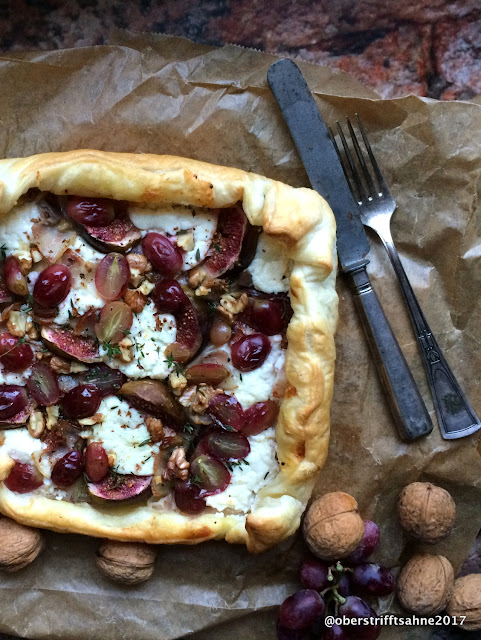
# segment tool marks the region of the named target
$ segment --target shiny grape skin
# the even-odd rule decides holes
[[[181,250],[173,240],[156,232],[147,233],[142,242],[143,253],[156,270],[165,277],[171,277],[177,274],[181,269],[183,265],[183,255]]]
[[[77,222],[83,225],[87,225],[93,227],[105,226],[111,223],[115,218],[115,210],[113,201],[105,198],[93,198],[85,197],[71,196],[67,199],[66,208],[67,215]]]
[[[28,402],[28,396],[25,387],[17,385],[0,385],[0,420],[6,421],[12,418],[26,407]]]
[[[203,511],[206,507],[205,499],[200,495],[201,491],[199,487],[189,481],[177,483],[174,488],[174,497],[177,508],[182,512],[194,515]]]
[[[232,363],[235,368],[243,373],[252,371],[262,366],[271,351],[271,344],[269,338],[261,333],[246,335],[232,343],[230,347]]]
[[[56,264],[46,267],[40,274],[35,283],[33,291],[33,299],[41,306],[50,308],[56,306],[66,298],[70,290],[72,279],[71,274],[68,268],[61,264]]]
[[[353,552],[344,559],[345,564],[352,565],[363,563],[372,554],[379,544],[380,540],[380,532],[378,526],[372,521],[364,521],[364,532],[362,540]]]
[[[287,598],[281,605],[279,613],[279,622],[284,627],[295,630],[306,629],[316,622],[324,613],[325,606],[322,598],[314,589],[305,589],[296,592]]]
[[[304,558],[300,568],[300,581],[306,589],[313,589],[317,591],[322,591],[332,584],[327,578],[328,576],[328,571],[329,567],[313,556],[309,555]]]
[[[338,594],[344,597],[350,596],[352,591],[351,587],[351,583],[348,573],[343,572],[339,579],[339,583],[337,589]]]
[[[66,454],[56,462],[52,470],[51,479],[55,486],[61,488],[66,488],[70,486],[83,474],[84,462],[83,452],[76,450],[72,450]]]
[[[175,315],[177,312],[181,311],[188,301],[187,297],[179,283],[173,279],[163,279],[157,283],[151,295],[158,310],[162,313],[167,313]]]
[[[26,370],[32,365],[34,358],[34,354],[32,348],[27,343],[19,342],[19,338],[14,336],[7,332],[0,333],[0,362],[7,371],[16,373],[20,373]]]
[[[242,407],[235,397],[224,394],[217,394],[210,398],[208,408],[210,414],[220,425],[224,426],[231,427],[237,431],[241,430],[245,423],[245,416]]]
[[[86,418],[95,414],[99,408],[102,397],[101,393],[96,386],[89,384],[84,384],[71,389],[62,399],[61,404],[63,412],[67,418],[78,419]]]
[[[86,447],[85,454],[85,471],[91,482],[99,482],[105,478],[109,471],[109,463],[108,456],[104,447],[100,443],[92,442]]]
[[[117,393],[117,392],[127,380],[126,376],[121,371],[113,369],[102,363],[94,365],[87,371],[83,372],[79,375],[78,379],[81,384],[93,384],[101,393],[104,396]]]
[[[245,412],[245,423],[241,430],[247,435],[257,435],[263,431],[275,425],[279,412],[279,404],[273,400],[268,400],[266,401],[258,402],[249,407]]]
[[[388,595],[394,591],[395,587],[395,579],[391,572],[386,568],[374,563],[365,563],[356,566],[352,575],[352,584],[364,594],[374,596],[383,596]]]
[[[8,476],[4,481],[5,485],[10,491],[23,494],[34,490],[42,486],[43,480],[36,473],[33,465],[22,463],[16,461]]]

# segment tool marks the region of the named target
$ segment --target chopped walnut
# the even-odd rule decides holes
[[[117,459],[116,454],[114,451],[110,451],[107,453],[109,465],[110,467],[114,467]]]
[[[186,408],[191,406],[195,400],[196,395],[197,391],[197,385],[190,385],[185,389],[178,399],[180,404]]]
[[[7,326],[8,331],[11,335],[16,337],[23,338],[27,331],[27,326],[28,324],[26,315],[19,311],[11,310],[8,315]],[[33,326],[30,322],[30,328]]]
[[[200,383],[198,386],[192,385],[193,386],[188,386],[179,398],[179,403],[186,408],[198,413],[203,413],[207,409],[210,398],[219,393],[224,393],[223,389],[216,389],[213,387],[204,383]]]
[[[71,363],[70,364],[70,373],[74,374],[83,372],[88,371],[89,367],[82,363],[78,362],[73,362]]]
[[[104,415],[101,413],[97,413],[92,416],[78,420],[78,423],[84,426],[93,426],[93,425],[102,423],[104,420]]]
[[[143,280],[145,281],[135,290],[146,296],[155,288],[155,285],[151,282],[147,280]]]
[[[244,292],[237,298],[231,294],[225,294],[220,297],[220,304],[217,308],[218,312],[231,323],[234,321],[234,316],[242,312],[246,307],[248,303],[248,295]]]
[[[138,287],[142,282],[144,278],[144,274],[152,269],[152,267],[144,255],[140,254],[131,253],[126,256],[130,269],[130,282],[134,287]]]
[[[177,245],[185,251],[187,252],[193,250],[195,245],[194,240],[194,235],[193,230],[185,233],[180,233],[177,237]]]
[[[180,395],[187,385],[187,380],[183,374],[176,371],[172,371],[169,376],[169,381],[173,391],[175,395]]]
[[[160,442],[164,436],[164,429],[162,421],[160,419],[151,417],[146,417],[146,425],[148,430],[151,437],[152,442]]]
[[[40,411],[33,411],[30,416],[30,419],[28,425],[28,430],[31,436],[35,438],[40,438],[45,429],[45,421],[43,413]]]
[[[133,358],[133,348],[132,350],[133,343],[131,339],[126,336],[118,345],[120,350],[120,354],[118,357],[122,362],[127,363],[132,362]]]
[[[190,463],[186,460],[184,447],[176,447],[173,451],[167,463],[167,467],[162,473],[162,479],[165,481],[169,481],[175,478],[183,481],[187,480]]]
[[[30,322],[27,322],[27,335],[30,340],[34,341],[38,339],[39,335],[37,330],[34,324]]]
[[[34,264],[42,261],[43,257],[42,255],[37,249],[33,248],[31,250],[31,256]]]
[[[195,289],[195,295],[198,297],[202,297],[208,295],[210,292],[211,294],[211,289],[204,286],[205,285],[201,285]]]
[[[53,356],[50,361],[50,367],[54,373],[65,374],[70,373],[71,363],[57,356]]]
[[[127,289],[124,294],[124,300],[131,309],[133,313],[140,313],[143,309],[145,305],[147,300],[146,296],[137,290]]]
[[[52,405],[54,406],[46,407],[47,421],[46,425],[48,430],[52,430],[57,425],[60,413],[60,409],[58,405]]]

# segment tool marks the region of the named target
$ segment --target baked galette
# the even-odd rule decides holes
[[[155,543],[191,543],[222,538],[260,552],[296,531],[316,477],[327,455],[334,362],[334,334],[337,318],[335,283],[335,223],[328,205],[315,191],[290,186],[247,172],[172,156],[137,155],[83,150],[0,161],[0,511],[23,524],[114,539]]]

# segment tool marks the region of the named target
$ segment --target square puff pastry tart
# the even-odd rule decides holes
[[[12,331],[12,309],[27,316],[27,326],[15,334],[24,347],[30,340],[35,359],[41,362],[44,325],[36,323],[32,271],[63,260],[66,254],[56,244],[59,240],[90,265],[103,259],[110,249],[95,251],[79,230],[82,225],[65,217],[65,203],[71,197],[116,200],[133,222],[139,237],[159,230],[174,243],[179,243],[184,260],[183,273],[194,266],[183,286],[192,299],[210,299],[220,285],[220,305],[236,336],[254,333],[241,323],[246,312],[237,295],[226,294],[226,278],[240,278],[239,269],[208,279],[190,276],[212,255],[228,246],[230,232],[227,217],[243,214],[260,235],[246,290],[261,299],[277,298],[290,302],[288,326],[283,335],[266,338],[278,355],[276,378],[265,368],[259,368],[260,375],[248,368],[233,373],[243,411],[265,397],[256,397],[257,389],[281,381],[277,424],[256,435],[247,431],[251,452],[245,461],[222,462],[232,473],[231,486],[206,499],[199,513],[179,509],[171,494],[135,503],[74,500],[71,489],[52,481],[52,470],[39,453],[51,450],[55,421],[66,417],[63,412],[34,400],[33,410],[27,371],[14,373],[6,364],[0,365],[0,385],[19,385],[28,390],[30,417],[16,422],[9,414],[1,423],[0,440],[0,512],[23,524],[63,532],[71,532],[123,541],[194,544],[214,538],[247,545],[248,550],[259,553],[296,532],[318,473],[327,456],[335,355],[334,336],[337,320],[337,295],[335,289],[335,220],[327,203],[314,190],[293,187],[249,172],[179,157],[78,150],[0,161],[0,242],[9,257],[10,245],[29,286],[30,297],[13,296],[13,307],[3,305],[1,332]],[[109,353],[99,350],[104,363],[124,372],[130,381],[142,378],[131,367],[143,367],[145,377],[169,386],[169,394],[185,393],[185,366],[176,371],[184,386],[176,390],[174,363],[165,347],[176,337],[172,333],[159,345],[154,364],[148,362],[134,334],[136,312],[129,335],[135,360],[123,364],[118,360],[119,348]],[[70,296],[56,307],[54,325],[71,332],[71,320],[97,313],[106,304],[90,282],[91,307],[75,298],[75,288],[81,285],[74,279]],[[102,442],[109,451],[109,470],[130,475],[133,471],[124,460],[129,443],[115,451],[115,443],[108,446],[104,424],[95,425],[95,419],[81,421],[84,440]],[[44,475],[42,487],[29,491],[10,490],[4,482],[18,463],[27,465],[34,458],[35,473]],[[112,395],[101,400],[107,420],[125,404],[129,415],[139,415],[144,422],[150,409],[134,403],[130,413],[125,399]],[[53,201],[64,204],[64,216],[60,224],[53,213],[54,232],[47,242],[38,239],[39,217],[52,215]],[[136,442],[131,446],[146,449],[144,474],[150,477],[152,460],[163,446],[150,432],[150,444]],[[86,374],[88,360],[72,356],[66,376],[57,367],[58,381]],[[141,291],[148,308],[155,309],[148,297],[158,280],[154,274]],[[223,434],[226,424],[207,409],[208,418]],[[215,392],[236,397],[236,385],[220,386]],[[33,416],[47,422],[42,435],[36,434]],[[195,433],[212,428],[202,423],[192,427]],[[138,320],[138,331],[147,330],[148,320]],[[161,429],[165,427],[165,414],[156,412]],[[211,219],[223,220],[224,235],[215,224]],[[0,364],[8,349],[8,341],[0,350]],[[203,353],[216,350],[204,342]],[[62,440],[59,452],[69,451]],[[219,310],[218,298],[212,308]]]

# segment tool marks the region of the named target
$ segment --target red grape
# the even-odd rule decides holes
[[[230,339],[232,334],[232,330],[228,323],[223,319],[216,314],[211,327],[209,336],[212,343],[216,346],[221,346],[227,343]]]
[[[8,290],[12,293],[19,296],[27,296],[29,293],[27,282],[25,277],[21,271],[19,262],[15,256],[12,255],[6,258],[3,269],[3,272],[5,284]]]
[[[377,618],[376,614],[366,602],[357,596],[348,596],[344,604],[339,605],[338,614],[341,617],[345,616],[352,619]],[[366,625],[357,623],[346,626],[344,630],[348,637],[358,640],[375,640],[379,635],[382,628],[378,625]]]
[[[44,307],[55,307],[66,298],[70,290],[72,278],[69,269],[65,266],[61,264],[56,264],[46,267],[40,274],[35,283],[33,291],[33,298],[38,304]]]
[[[347,564],[358,564],[363,562],[372,554],[379,544],[380,538],[380,534],[378,526],[372,521],[364,521],[364,534],[362,539],[358,546],[350,555],[345,558],[344,562]]]
[[[245,411],[245,424],[242,429],[242,432],[248,435],[256,435],[269,428],[275,425],[279,411],[279,404],[273,400],[267,400],[267,401],[255,403]]]
[[[326,628],[322,636],[322,640],[349,640],[349,637],[343,628],[338,625],[334,623],[330,628]]]
[[[112,369],[104,364],[98,364],[89,368],[89,370],[80,374],[78,379],[81,384],[92,384],[100,391],[103,396],[107,395],[114,394],[120,389],[127,379],[121,371]]]
[[[205,437],[207,452],[213,456],[221,460],[239,459],[243,459],[250,453],[250,447],[249,442],[246,436],[239,432],[232,432],[220,430],[213,430]]]
[[[67,215],[80,224],[96,227],[105,226],[111,223],[115,217],[114,201],[103,198],[90,198],[86,197],[70,196],[67,201],[66,208]]]
[[[99,407],[102,398],[102,394],[97,387],[91,384],[85,384],[75,387],[62,398],[61,404],[63,412],[67,418],[78,419],[86,418],[95,414]]]
[[[0,385],[0,420],[5,421],[13,417],[27,406],[28,398],[26,388],[18,385]]]
[[[216,394],[210,398],[208,408],[210,415],[221,425],[227,427],[231,427],[237,431],[241,430],[245,422],[245,417],[244,412],[240,404],[235,397],[224,394]]]
[[[232,363],[235,368],[242,372],[247,372],[252,371],[260,367],[264,362],[268,356],[271,350],[271,346],[269,338],[262,334],[259,333],[246,335],[230,345]]]
[[[366,563],[355,566],[352,576],[352,581],[353,585],[362,591],[365,595],[380,596],[388,595],[393,592],[395,588],[395,581],[393,576],[389,569],[373,563]]]
[[[133,314],[131,308],[125,303],[121,301],[114,301],[106,304],[101,310],[99,320],[95,327],[95,333],[100,342],[105,343],[116,344],[126,337],[126,332],[131,328],[133,321]]]
[[[171,277],[177,274],[181,269],[183,265],[183,255],[181,250],[171,239],[156,232],[149,232],[144,238],[142,242],[142,246],[144,254],[158,272],[167,277]]]
[[[118,253],[113,252],[108,254],[101,260],[97,266],[95,276],[95,285],[97,290],[101,297],[110,302],[117,300],[123,295],[127,288],[130,277],[130,268],[126,257]]]
[[[187,296],[178,282],[172,279],[163,279],[157,283],[151,295],[154,302],[158,309],[161,313],[175,314],[179,311],[182,310],[188,300]]]
[[[194,515],[204,510],[206,506],[205,500],[201,495],[201,489],[196,485],[189,481],[185,482],[180,482],[175,485],[174,490],[174,497],[177,508],[186,513]]]
[[[190,470],[192,477],[196,478],[196,483],[200,488],[203,496],[214,495],[220,493],[226,489],[230,481],[231,477],[230,473],[222,462],[206,454],[203,454],[196,457],[191,463]]]
[[[51,479],[54,485],[60,488],[66,488],[70,486],[82,475],[84,463],[82,451],[72,450],[66,454],[56,462],[52,470]]]
[[[348,573],[344,572],[340,575],[339,583],[337,589],[338,594],[344,597],[351,595],[351,582]]]
[[[188,382],[192,384],[207,383],[215,387],[228,377],[229,373],[225,367],[219,364],[211,363],[201,363],[192,366],[187,369],[185,373],[185,376]]]
[[[38,404],[42,406],[51,406],[57,403],[60,397],[60,391],[55,374],[46,364],[39,362],[33,365],[31,375],[27,381],[27,386],[31,394]]]
[[[19,373],[24,371],[32,365],[34,358],[33,350],[28,344],[19,341],[19,338],[12,336],[9,332],[0,333],[0,361],[6,370],[12,372]]]
[[[11,491],[18,493],[25,493],[36,490],[43,484],[43,480],[41,477],[36,471],[33,465],[22,463],[16,461],[8,476],[4,481],[5,486]]]
[[[245,313],[245,319],[248,324],[269,337],[283,332],[287,325],[287,317],[284,313],[283,303],[276,299],[267,299],[257,298],[251,299]]]
[[[304,589],[297,592],[290,596],[282,603],[279,613],[279,621],[282,626],[287,628],[296,630],[308,628],[313,624],[323,615],[325,607],[322,597],[314,589]]]
[[[85,470],[88,477],[92,482],[99,482],[106,477],[109,471],[109,462],[107,454],[104,447],[100,443],[92,442],[86,447],[85,454]]]
[[[313,589],[317,591],[321,591],[333,584],[328,579],[328,571],[329,567],[312,555],[307,555],[303,561],[300,568],[300,579],[303,585],[307,589]]]

